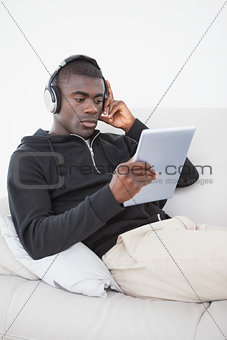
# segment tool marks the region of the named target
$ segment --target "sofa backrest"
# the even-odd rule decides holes
[[[192,219],[195,223],[207,223],[217,225],[227,226],[227,211],[226,207],[227,199],[227,185],[225,176],[227,164],[227,155],[226,151],[227,143],[227,109],[197,109],[174,109],[157,109],[146,124],[150,128],[192,125],[196,125],[196,132],[189,151],[188,156],[200,173],[200,178],[197,183],[187,188],[180,188],[176,190],[174,197],[168,200],[165,209],[171,216],[180,215],[185,215]],[[132,110],[133,114],[145,123],[153,109],[150,108]],[[100,121],[98,127],[102,132],[122,133],[122,130],[115,129]],[[0,213],[9,213],[7,196],[0,199]]]
[[[8,200],[7,196],[3,196],[1,197],[0,198],[0,214],[10,214],[8,202]]]

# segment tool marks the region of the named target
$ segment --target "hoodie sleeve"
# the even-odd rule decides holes
[[[93,194],[87,197],[78,205],[55,216],[52,210],[50,191],[47,187],[47,182],[43,176],[43,172],[36,159],[32,157],[20,157],[20,167],[18,167],[18,155],[21,151],[16,151],[12,156],[10,161],[7,181],[8,195],[11,214],[19,239],[26,250],[33,259],[38,259],[55,254],[64,250],[78,242],[82,241],[105,225],[107,221],[121,212],[124,208],[116,201],[109,188],[108,184]]]
[[[187,157],[185,161],[185,162],[178,181],[177,186],[178,187],[186,187],[191,185],[197,181],[199,177],[199,173],[195,167]],[[131,151],[131,157],[133,156],[136,150],[140,137],[141,134],[144,129],[148,129],[148,127],[139,120],[137,118],[134,123],[130,129],[126,134],[126,136],[127,136],[134,140],[129,143],[130,153]],[[137,143],[133,142],[136,141]]]

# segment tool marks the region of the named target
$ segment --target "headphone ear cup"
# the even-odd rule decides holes
[[[51,88],[47,87],[46,86],[44,93],[44,100],[47,110],[51,112],[51,113],[55,113],[56,107],[56,97],[54,93]]]
[[[61,96],[60,91],[57,86],[52,86],[50,87],[46,87],[45,91],[44,92],[44,98],[45,104],[47,108],[50,112],[54,114],[59,112],[60,111],[61,103]]]
[[[55,96],[55,111],[52,113],[59,113],[61,106],[61,94],[60,89],[56,86],[52,85],[51,87]]]

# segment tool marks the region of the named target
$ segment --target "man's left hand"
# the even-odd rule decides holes
[[[99,116],[99,120],[103,121],[108,124],[114,127],[123,129],[125,132],[129,131],[135,120],[135,118],[130,111],[126,105],[123,101],[120,101],[114,100],[113,93],[110,84],[108,80],[106,80],[106,82],[108,90],[108,98],[105,100],[103,113],[104,115]]]

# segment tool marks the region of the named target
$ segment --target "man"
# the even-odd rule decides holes
[[[85,56],[74,56],[67,59],[53,75],[46,89],[47,104],[50,110],[54,112],[52,125],[49,131],[39,130],[32,136],[24,137],[17,149],[11,157],[8,175],[8,188],[10,209],[17,233],[24,247],[33,259],[38,259],[61,252],[76,243],[82,241],[102,259],[115,248],[118,236],[133,230],[143,230],[137,227],[146,226],[159,221],[164,222],[171,219],[162,209],[166,201],[141,204],[137,206],[124,207],[122,203],[130,199],[146,185],[156,178],[156,174],[152,169],[151,165],[144,162],[134,162],[132,158],[135,152],[142,130],[147,128],[144,124],[134,117],[123,101],[114,100],[109,81],[105,81],[95,60]],[[198,178],[198,174],[191,162],[187,159],[179,181],[178,186],[187,186],[193,184]],[[99,119],[114,127],[122,129],[126,134],[120,135],[100,132],[96,127]]]
[[[61,106],[58,113],[53,114],[53,123],[49,132],[40,129],[32,136],[24,137],[20,145],[12,156],[9,168],[8,185],[10,208],[17,232],[24,247],[33,258],[37,259],[57,253],[80,241],[84,243],[101,257],[116,243],[117,236],[121,233],[145,224],[163,219],[169,218],[162,209],[164,202],[147,203],[139,206],[123,208],[122,203],[130,199],[145,185],[151,182],[156,177],[149,165],[142,162],[134,163],[131,159],[135,152],[141,131],[147,127],[134,117],[123,101],[114,100],[109,82],[104,83],[101,71],[87,60],[75,59],[59,70],[55,77],[54,82],[61,92]],[[103,134],[95,129],[99,119],[113,126],[124,130],[126,135]],[[197,178],[197,171],[190,171],[190,176],[184,176],[180,179],[186,183],[194,182]],[[14,168],[15,163],[18,159],[21,186],[15,183]],[[121,172],[121,167],[127,166],[130,170],[136,165],[141,166],[140,170]],[[64,179],[64,184],[59,187],[56,185],[62,172]],[[64,164],[57,164],[57,154],[63,155]],[[105,86],[107,86],[108,97],[104,102]],[[100,116],[108,111],[108,117]],[[53,184],[56,189],[50,189]],[[39,188],[46,185],[46,189]],[[42,156],[37,152],[43,152]]]

